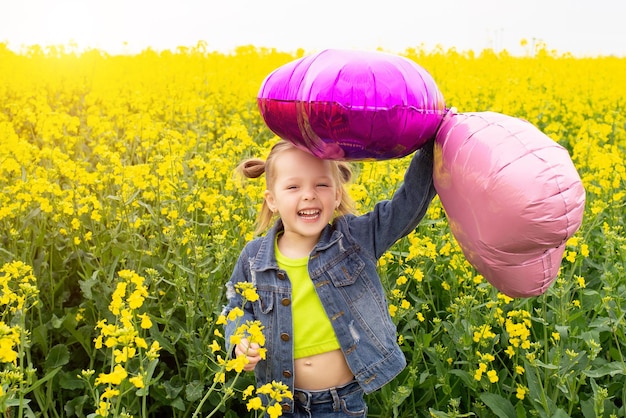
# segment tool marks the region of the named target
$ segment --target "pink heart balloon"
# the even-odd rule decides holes
[[[483,112],[455,114],[451,111],[444,119],[436,135],[434,183],[447,216],[451,230],[469,262],[498,290],[511,297],[527,297],[543,294],[558,274],[567,239],[571,237],[581,225],[585,201],[585,192],[580,178],[566,149],[561,146],[527,121],[494,112]]]
[[[274,133],[321,158],[341,160],[380,160],[403,157],[415,151],[434,136],[446,110],[443,97],[429,73],[409,59],[388,53],[328,49],[283,65],[269,74],[263,82],[258,97],[258,105],[266,124]]]

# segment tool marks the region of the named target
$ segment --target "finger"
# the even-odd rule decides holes
[[[236,346],[236,354],[238,350],[239,355],[240,354],[245,354],[248,349],[248,340],[246,339],[242,339]]]
[[[248,349],[247,346],[243,346],[239,344],[239,345],[236,346],[235,351],[235,356],[237,357],[243,355],[245,356]]]

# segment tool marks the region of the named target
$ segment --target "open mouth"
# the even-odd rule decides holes
[[[321,211],[317,209],[306,209],[308,210],[304,210],[298,211],[298,216],[304,219],[308,220],[312,220],[318,218],[320,215]]]

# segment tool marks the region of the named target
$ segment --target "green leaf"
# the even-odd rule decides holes
[[[559,368],[559,366],[549,363],[545,363],[539,360],[535,360],[535,365],[546,369],[553,370],[558,370]]]
[[[585,400],[581,400],[580,404],[581,406],[581,411],[583,415],[584,418],[596,418],[596,413],[595,415],[593,400],[591,399],[587,399]]]
[[[59,383],[61,388],[71,390],[81,389],[85,387],[85,381],[77,376],[78,372],[73,371],[71,372],[61,372],[59,376]]]
[[[177,398],[183,389],[184,388],[184,384],[182,380],[179,376],[174,376],[168,381],[163,382],[163,387],[165,390],[167,399],[173,399]]]
[[[450,415],[446,413],[441,411],[435,410],[433,408],[429,408],[429,412],[431,417],[438,418],[448,418],[449,416]]]
[[[609,375],[610,377],[620,374],[624,375],[626,372],[621,362],[611,362],[604,365],[596,369],[592,370],[584,370],[583,373],[588,377],[597,378]]]
[[[401,405],[404,401],[412,392],[410,388],[406,386],[398,386],[391,396],[391,402],[392,406],[397,407]]]
[[[198,380],[195,380],[186,385],[185,390],[185,396],[186,400],[190,402],[194,402],[202,398],[203,394],[204,386],[202,382]]]
[[[80,288],[82,292],[86,299],[90,300],[94,299],[93,295],[92,288],[95,285],[100,282],[97,279],[99,271],[95,271],[92,276],[92,278],[85,280],[80,280],[79,283]]]
[[[135,393],[137,397],[149,396],[150,388],[148,387],[144,387],[142,388],[138,388]]]
[[[181,411],[185,411],[185,404],[181,398],[180,397],[172,401],[171,406],[176,409]]]
[[[49,370],[66,365],[69,361],[69,349],[63,344],[59,344],[51,348],[48,354],[45,361],[45,369]]]
[[[473,390],[476,388],[477,382],[468,372],[463,370],[457,369],[453,369],[449,370],[450,375],[455,375],[459,377],[463,382],[465,386]]]
[[[44,353],[48,351],[48,328],[46,324],[42,324],[34,328],[31,333],[31,340],[33,345],[37,345],[41,347],[41,348]]]
[[[505,398],[500,395],[493,393],[482,393],[480,396],[481,401],[487,405],[495,415],[496,415],[500,418],[513,418],[517,416],[516,410],[513,405],[509,400]]]
[[[77,416],[77,417],[84,416],[83,409],[88,403],[89,399],[87,395],[84,395],[73,398],[64,405],[64,409],[68,417]]]
[[[60,318],[55,314],[53,314],[51,320],[50,318],[50,322],[52,326],[54,329],[58,329],[61,328],[62,325],[65,318],[66,317],[62,317]]]
[[[58,367],[46,372],[46,373],[42,378],[35,381],[35,382],[25,389],[24,394],[29,394],[27,393],[33,392],[37,389],[42,385],[53,378],[61,369],[62,368]]]

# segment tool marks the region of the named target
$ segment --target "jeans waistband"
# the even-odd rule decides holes
[[[362,390],[356,379],[343,385],[322,390],[305,390],[294,388],[294,400],[306,405],[332,402],[339,397],[345,396],[357,391]]]

